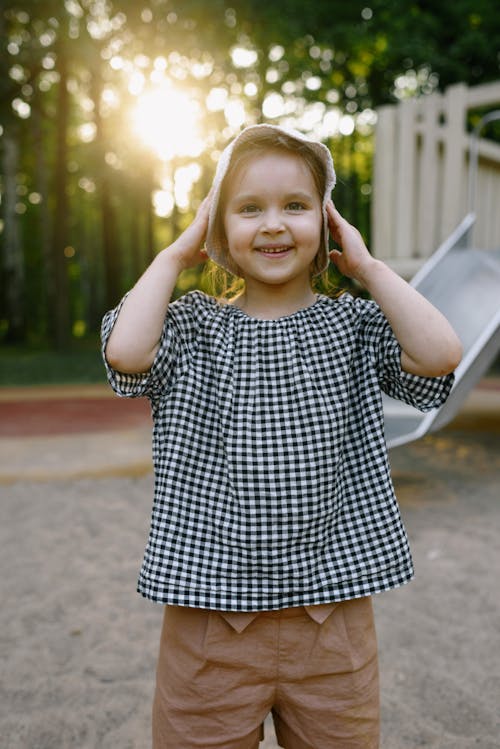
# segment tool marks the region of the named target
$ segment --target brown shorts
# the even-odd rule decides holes
[[[301,607],[255,614],[222,612],[166,606],[161,639],[153,713],[153,749],[256,749],[263,736],[262,725],[267,713],[272,712],[279,744],[287,749],[377,749],[379,745],[379,698],[377,648],[371,599],[363,598],[325,606]]]

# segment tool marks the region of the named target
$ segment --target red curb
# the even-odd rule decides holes
[[[151,413],[149,401],[145,398],[127,399],[117,397],[107,384],[82,386],[48,386],[28,388],[0,388],[0,438],[17,437],[30,437],[124,430],[152,426]],[[489,377],[481,380],[476,387],[476,392],[495,392],[495,401],[500,390],[500,377]],[[494,411],[496,419],[497,407]]]
[[[0,404],[0,437],[15,437],[60,435],[87,432],[110,431],[140,427],[151,425],[151,411],[149,402],[145,399],[126,400],[118,398],[97,398],[87,397],[83,399],[65,398],[2,402]]]

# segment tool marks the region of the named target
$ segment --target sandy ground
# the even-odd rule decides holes
[[[0,486],[0,661],[0,749],[150,749],[150,708],[162,609],[135,594],[135,583],[147,531],[153,482],[149,474],[135,477],[128,476],[12,482]],[[382,749],[473,749],[500,749],[500,430],[489,432],[449,430],[391,452],[393,472],[416,563],[417,577],[410,585],[374,598],[379,638],[382,693]],[[277,747],[271,726],[262,749]]]

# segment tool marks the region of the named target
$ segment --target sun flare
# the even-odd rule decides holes
[[[135,135],[157,155],[162,161],[168,161],[175,157],[198,157],[205,147],[199,130],[200,109],[198,104],[185,93],[175,88],[168,81],[139,95],[132,113],[132,125]]]

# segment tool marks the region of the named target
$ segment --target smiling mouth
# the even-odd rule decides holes
[[[291,246],[283,246],[269,246],[259,247],[255,249],[259,252],[268,255],[282,255],[286,253],[291,250]]]

